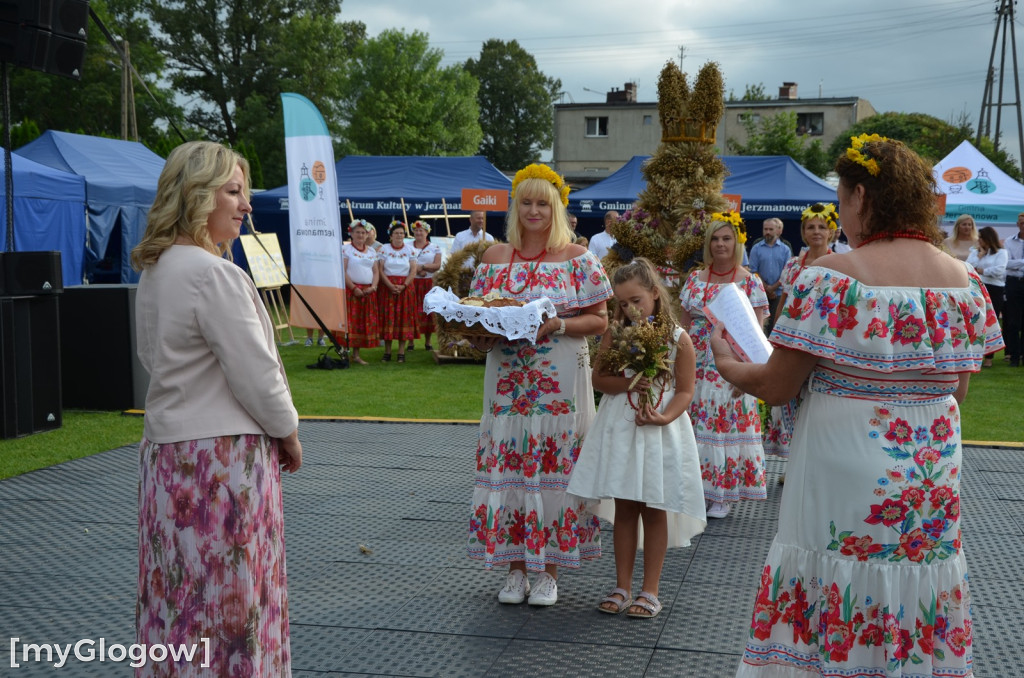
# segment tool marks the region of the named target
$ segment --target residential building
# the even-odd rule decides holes
[[[604,103],[555,104],[554,137],[552,162],[569,181],[578,186],[590,184],[607,177],[635,155],[649,155],[654,153],[661,141],[661,131],[656,102],[636,102],[636,83],[626,83],[623,89],[613,88],[608,92]],[[716,145],[722,153],[728,154],[727,141],[731,139],[741,144],[748,142],[743,120],[748,116],[756,120],[784,112],[796,112],[799,132],[808,135],[809,140],[819,139],[825,147],[852,125],[877,113],[869,101],[855,96],[845,97],[801,99],[797,95],[797,83],[786,82],[780,89],[778,98],[764,101],[726,101],[724,115],[716,130]]]

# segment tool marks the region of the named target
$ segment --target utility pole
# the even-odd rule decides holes
[[[679,51],[679,65],[680,71],[683,71],[683,63],[685,55],[686,50],[685,46],[680,45],[678,49]]]
[[[1014,21],[1014,8],[1015,0],[998,0],[999,5],[996,11],[997,18],[979,119],[976,145],[980,145],[982,136],[988,136],[993,142],[995,150],[999,150],[1001,137],[1002,107],[1011,106],[1016,109],[1019,147],[1018,161],[1024,166],[1024,128],[1022,117]],[[1011,102],[1004,102],[1004,83],[1006,71],[1007,25],[1009,29],[1010,52],[1012,56],[1013,80],[1015,100]],[[995,99],[995,83],[996,71],[995,58],[997,45],[1000,45],[1000,62],[998,68],[998,100]],[[992,124],[992,113],[994,107],[996,118],[994,128]]]

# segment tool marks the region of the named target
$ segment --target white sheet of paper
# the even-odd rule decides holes
[[[773,349],[765,336],[756,314],[748,298],[735,283],[731,283],[722,287],[718,294],[705,306],[704,311],[713,324],[724,324],[729,342],[740,357],[747,362],[766,363]]]

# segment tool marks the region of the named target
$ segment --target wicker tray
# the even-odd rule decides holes
[[[433,288],[424,300],[424,311],[436,313],[438,327],[446,332],[465,337],[491,337],[515,340],[524,338],[532,340],[544,318],[555,316],[555,307],[546,297],[526,304],[510,298],[484,297],[485,304],[464,304],[449,291]]]

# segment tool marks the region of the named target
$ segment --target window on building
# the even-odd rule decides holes
[[[819,136],[823,134],[824,113],[797,113],[797,133],[801,135],[805,134],[815,136]]]
[[[590,137],[608,137],[608,116],[602,116],[600,117],[585,117],[585,136]]]
[[[643,118],[643,125],[645,126],[652,125],[653,123],[653,116],[651,115],[644,115]]]
[[[756,125],[760,123],[761,118],[760,114],[747,112],[737,114],[737,121],[741,124],[748,122],[750,122]]]

